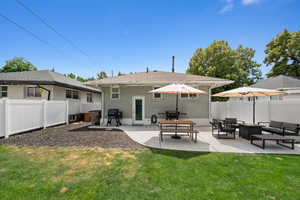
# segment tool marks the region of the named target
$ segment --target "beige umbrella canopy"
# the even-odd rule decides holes
[[[197,89],[187,85],[183,84],[171,84],[154,90],[151,90],[150,93],[164,93],[171,94],[169,93],[176,94],[176,113],[178,113],[178,95],[181,94],[206,94],[206,92],[202,90]]]
[[[253,97],[253,123],[255,123],[255,97],[260,96],[266,96],[281,95],[288,94],[285,92],[275,90],[259,88],[249,87],[240,87],[242,88],[238,88],[230,90],[212,95],[212,96],[225,97]]]
[[[215,94],[215,95],[212,96],[225,97],[250,97],[263,96],[267,96],[278,95],[287,94],[284,92],[275,90],[259,88],[249,87],[240,87],[242,88],[238,88]]]

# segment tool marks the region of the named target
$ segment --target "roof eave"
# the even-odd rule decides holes
[[[24,85],[28,84],[29,85],[53,85],[61,87],[67,87],[65,88],[76,89],[91,92],[97,93],[101,93],[101,90],[95,88],[95,89],[81,87],[72,85],[59,82],[53,81],[34,81],[16,80],[0,80],[0,85]]]

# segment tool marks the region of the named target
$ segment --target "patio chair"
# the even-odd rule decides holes
[[[212,127],[211,126],[212,130],[212,134],[214,134],[214,130],[218,130],[218,122],[220,122],[220,120],[216,119],[211,119],[213,120],[208,123],[210,123]]]
[[[239,122],[244,124],[246,122],[239,120],[236,119],[238,118],[225,118],[224,123],[228,126],[232,127],[233,128],[239,128]]]
[[[219,139],[235,139],[236,128],[230,126],[225,124],[226,123],[218,122],[218,132],[217,134],[213,134],[213,136],[217,137]]]

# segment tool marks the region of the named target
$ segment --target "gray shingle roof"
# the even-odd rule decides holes
[[[211,77],[194,75],[182,73],[164,72],[141,72],[137,73],[125,75],[124,75],[116,77],[104,78],[104,79],[92,81],[88,82],[89,85],[97,85],[102,86],[116,84],[123,85],[121,84],[128,85],[132,84],[135,85],[144,85],[167,84],[175,83],[190,84],[199,84],[209,86],[220,86],[229,84],[233,82],[229,80]]]
[[[258,83],[252,85],[250,86],[254,87],[269,89],[281,89],[296,88],[300,88],[300,77],[294,77],[282,75],[280,75],[278,76],[269,78],[258,82]]]
[[[100,92],[100,90],[89,86],[87,86],[81,82],[64,76],[64,75],[54,72],[47,70],[42,70],[38,71],[34,71],[14,72],[0,73],[0,85],[4,85],[25,84],[29,84],[50,85],[55,85],[68,88],[82,90],[93,92]]]

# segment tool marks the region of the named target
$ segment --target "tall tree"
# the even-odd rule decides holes
[[[117,76],[119,76],[126,75],[124,73],[118,72]]]
[[[64,75],[69,78],[76,79],[76,75],[72,73],[69,73]]]
[[[214,41],[210,46],[205,49],[201,48],[197,49],[190,61],[187,73],[198,75],[215,77],[227,79],[235,81],[234,83],[229,85],[214,89],[212,93],[215,93],[255,83],[257,80],[261,79],[262,75],[260,69],[260,64],[253,60],[255,50],[251,48],[246,48],[241,45],[236,49],[232,49],[227,42],[222,40],[223,41]],[[214,98],[215,100],[220,98]]]
[[[267,55],[264,60],[265,65],[271,65],[272,67],[271,71],[266,75],[269,77],[281,75],[300,76],[300,31],[296,32],[290,32],[286,29],[280,33],[267,44],[267,49],[264,51]]]
[[[30,62],[25,59],[26,58],[20,57],[15,57],[11,59],[6,61],[5,65],[1,68],[0,67],[0,72],[12,72],[29,71],[34,71],[38,69]]]
[[[78,81],[85,82],[88,80],[82,77],[74,75],[76,74],[70,73],[69,74],[65,74],[66,77],[78,80]]]
[[[106,73],[107,72],[102,71],[100,72],[98,72],[96,77],[99,81],[99,79],[107,78],[108,77]]]

